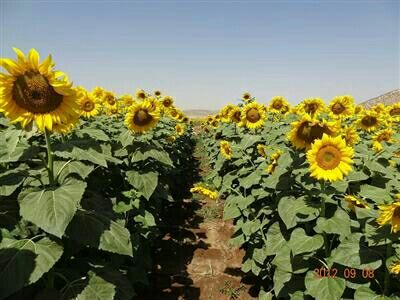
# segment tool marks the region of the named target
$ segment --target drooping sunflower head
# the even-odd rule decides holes
[[[80,100],[80,105],[81,115],[86,118],[89,118],[98,115],[100,111],[100,105],[97,101],[92,95],[92,94],[87,93],[86,96],[82,97]]]
[[[244,94],[243,92],[241,99],[245,102],[247,102],[251,100],[252,98],[251,94],[249,92],[245,92]]]
[[[184,134],[185,130],[185,126],[182,124],[178,123],[175,127],[176,133],[180,136]]]
[[[174,101],[173,97],[169,96],[164,96],[161,101],[161,103],[163,107],[168,109],[169,108],[173,106],[174,102]]]
[[[380,127],[386,124],[384,120],[381,115],[376,112],[372,110],[364,110],[363,112],[359,114],[359,116],[357,120],[357,123],[358,127],[359,127],[365,131],[370,132],[377,130]]]
[[[388,205],[382,205],[378,206],[379,210],[379,215],[376,221],[381,227],[385,225],[391,225],[391,232],[396,233],[400,231],[400,201],[398,200]]]
[[[345,140],[347,145],[349,146],[353,146],[359,142],[360,141],[360,137],[357,132],[356,128],[353,126],[347,126],[347,125],[342,128],[341,133],[342,138]]]
[[[298,106],[298,110],[300,113],[307,114],[311,116],[317,116],[317,115],[325,110],[325,104],[323,99],[319,98],[305,98]]]
[[[136,133],[141,134],[155,127],[158,122],[160,118],[160,112],[158,109],[154,109],[152,103],[146,100],[133,104],[130,109],[130,112],[127,113],[125,119],[125,125],[131,130]]]
[[[148,97],[147,96],[146,92],[142,89],[137,89],[135,92],[135,98],[139,100],[144,100]]]
[[[254,129],[259,128],[263,126],[265,121],[265,112],[262,106],[260,105],[256,102],[252,102],[247,104],[242,108],[241,115],[241,120],[240,125],[246,127],[250,129]]]
[[[285,114],[290,111],[290,106],[288,102],[284,97],[280,96],[275,96],[277,97],[273,97],[268,107],[268,111],[273,112],[271,113]]]
[[[338,124],[335,122],[328,122],[324,120],[321,121],[313,118],[306,114],[298,121],[292,123],[291,126],[292,128],[287,137],[295,148],[300,150],[305,149],[309,149],[314,141],[322,138],[323,134],[331,136],[335,135],[338,129]]]
[[[332,181],[342,180],[352,169],[351,164],[352,166],[354,152],[353,148],[347,146],[344,140],[339,136],[335,137],[331,137],[325,134],[324,134],[322,138],[317,140],[313,143],[311,148],[307,153],[307,159],[309,163],[310,176],[319,180]]]
[[[221,141],[220,144],[220,151],[223,156],[228,160],[232,158],[232,153],[233,155],[231,144],[227,141]]]
[[[390,117],[393,122],[400,122],[400,102],[399,102],[387,107],[387,113]]]
[[[17,55],[18,61],[6,58],[0,58],[0,65],[7,70],[9,74],[0,74],[0,111],[13,122],[19,122],[24,128],[34,120],[40,132],[46,130],[53,131],[53,127],[54,123],[73,124],[79,117],[79,98],[68,78],[63,72],[53,70],[54,64],[50,55],[41,63],[38,52],[34,49],[30,50],[27,58],[18,48],[13,48]]]
[[[214,128],[218,128],[219,124],[219,123],[218,119],[214,117],[210,123],[210,125]]]
[[[266,146],[262,144],[258,144],[257,147],[257,151],[259,154],[260,155],[263,157],[267,157],[267,146]]]
[[[348,95],[343,95],[345,96],[337,96],[333,98],[329,106],[328,105],[329,114],[334,118],[340,118],[342,119],[350,117],[354,115],[354,99],[352,96]]]
[[[353,195],[345,195],[343,199],[347,202],[348,208],[352,210],[353,211],[355,211],[355,207],[371,209],[367,203]]]

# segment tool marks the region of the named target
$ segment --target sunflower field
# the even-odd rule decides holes
[[[203,178],[205,188],[211,191],[218,191],[219,196],[224,202],[224,219],[234,219],[235,232],[231,240],[233,244],[243,247],[246,252],[242,267],[243,272],[249,272],[261,279],[264,284],[259,295],[259,299],[378,299],[400,299],[400,237],[400,103],[392,106],[377,105],[369,111],[355,105],[352,97],[346,95],[333,98],[328,106],[320,98],[309,98],[292,108],[282,96],[274,97],[268,105],[259,104],[249,93],[244,93],[240,105],[226,105],[217,115],[211,116],[202,124],[201,143],[206,147],[213,170]]]
[[[244,93],[238,104],[227,104],[218,114],[193,122],[176,107],[173,98],[156,91],[150,94],[140,88],[132,95],[118,95],[101,87],[89,91],[80,86],[74,87],[66,74],[56,70],[51,55],[41,62],[37,50],[31,49],[27,55],[15,48],[17,59],[1,58],[0,63],[5,72],[0,74],[0,299],[121,299],[133,299],[142,286],[148,285],[152,266],[152,245],[158,237],[170,204],[190,198],[192,193],[223,203],[225,220],[231,220],[236,227],[230,243],[245,250],[241,271],[254,275],[261,283],[258,299],[400,299],[400,103],[389,106],[379,104],[368,110],[354,103],[353,97],[348,95],[334,97],[327,105],[321,98],[309,98],[292,107],[283,96],[274,97],[268,104],[262,104],[249,93]],[[202,149],[211,167],[198,183],[193,153],[196,145]]]
[[[121,299],[133,299],[136,285],[147,284],[147,275],[151,267],[150,248],[158,233],[158,226],[162,223],[161,214],[169,202],[179,200],[192,185],[190,177],[193,161],[191,154],[195,145],[191,137],[191,125],[181,111],[175,107],[173,98],[156,91],[152,96],[140,89],[133,95],[117,96],[111,92],[99,87],[90,92],[81,87],[73,88],[66,74],[54,70],[51,56],[39,63],[39,55],[33,48],[26,57],[19,49],[15,49],[17,60],[1,58],[1,65],[9,74],[1,74],[0,83],[0,299]]]

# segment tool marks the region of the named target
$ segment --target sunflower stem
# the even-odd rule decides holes
[[[49,180],[49,184],[52,186],[54,186],[54,163],[51,145],[50,138],[50,134],[46,127],[45,132],[45,136],[47,151],[47,168]]]
[[[385,270],[384,285],[384,295],[389,295],[390,289],[390,274],[388,269],[386,266]],[[390,242],[387,244],[386,251],[386,261],[392,254],[392,242]]]
[[[327,233],[323,232],[324,246],[325,256],[328,257],[330,256],[330,248],[329,241]],[[321,201],[321,208],[320,217],[325,218],[326,208],[325,199],[325,195],[323,195]],[[322,182],[321,185],[321,190],[325,192],[326,188],[325,182]]]

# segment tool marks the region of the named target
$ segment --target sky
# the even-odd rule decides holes
[[[119,94],[133,93],[138,87],[150,92],[158,89],[175,98],[177,106],[183,109],[218,109],[228,103],[236,103],[243,92],[248,91],[262,103],[268,103],[273,96],[281,95],[294,105],[307,97],[320,97],[328,101],[335,95],[352,94],[358,103],[400,87],[400,1],[326,1],[251,1],[220,0],[110,1],[42,1],[0,0],[0,42],[1,57],[16,57],[11,47],[17,47],[26,52],[31,48],[37,49],[43,58],[51,53],[58,69],[67,73],[75,85],[81,85],[88,89],[100,85]]]

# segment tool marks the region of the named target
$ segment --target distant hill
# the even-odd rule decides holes
[[[192,118],[205,117],[209,115],[213,115],[219,112],[215,110],[193,109],[187,109],[189,110],[184,110],[185,115]]]
[[[376,104],[380,103],[384,103],[386,105],[390,105],[395,103],[400,102],[400,89],[395,89],[397,90],[394,90],[379,96],[366,101],[360,104],[366,108],[369,108]]]

